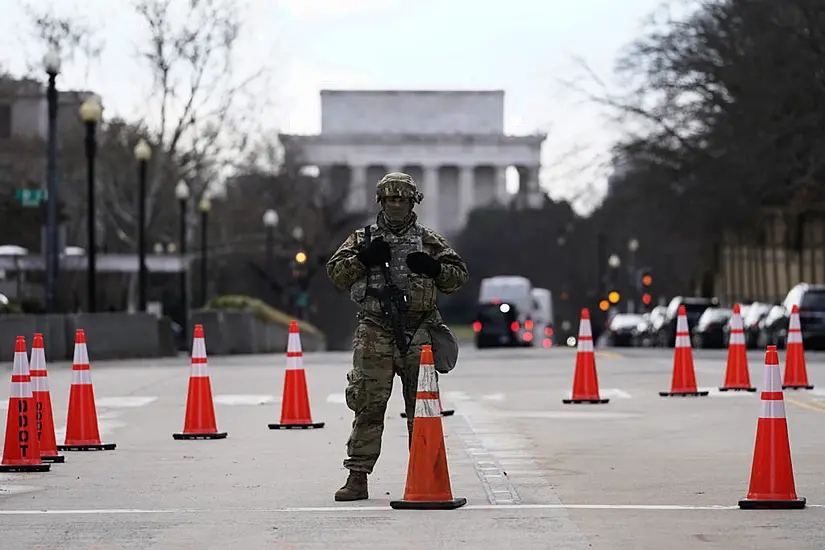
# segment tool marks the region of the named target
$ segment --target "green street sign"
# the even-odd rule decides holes
[[[15,197],[18,202],[20,202],[23,207],[36,207],[46,200],[46,191],[43,189],[22,189],[15,192]]]
[[[309,303],[309,297],[307,293],[299,293],[296,298],[296,305],[299,307],[307,307]]]

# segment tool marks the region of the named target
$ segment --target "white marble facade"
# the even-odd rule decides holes
[[[374,197],[375,183],[389,171],[402,171],[410,174],[418,183],[425,199],[416,209],[423,224],[445,234],[454,234],[463,227],[470,211],[475,207],[494,203],[506,204],[515,199],[520,207],[539,207],[545,199],[538,182],[541,146],[546,135],[510,136],[503,134],[504,91],[461,92],[443,91],[322,91],[322,132],[316,135],[280,135],[282,142],[299,153],[303,164],[318,166],[322,176],[333,187],[343,186],[349,189],[345,207],[351,211],[377,212]],[[520,184],[519,193],[514,197],[506,192],[505,169],[513,165],[519,170]]]

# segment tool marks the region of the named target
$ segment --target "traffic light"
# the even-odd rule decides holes
[[[307,255],[303,252],[302,251],[297,253],[295,257],[295,261],[299,264],[301,264],[305,263],[307,259]]]
[[[619,302],[620,298],[620,294],[616,291],[611,291],[608,295],[608,299],[610,303],[615,304]]]
[[[601,311],[606,311],[609,309],[610,305],[608,301],[606,300],[601,300],[599,304],[599,307]]]
[[[651,303],[652,299],[651,294],[647,293],[642,294],[642,302],[648,307]]]
[[[640,271],[640,276],[639,281],[642,292],[648,292],[653,283],[652,274],[649,269],[645,269]]]

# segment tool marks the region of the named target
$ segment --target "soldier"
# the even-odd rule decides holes
[[[412,439],[421,345],[435,345],[449,332],[436,306],[436,292],[451,293],[459,289],[468,279],[467,265],[440,234],[419,224],[413,206],[424,198],[412,177],[404,173],[393,172],[384,176],[376,185],[376,202],[382,205],[375,224],[352,233],[326,263],[327,274],[335,286],[349,291],[352,299],[359,305],[358,324],[353,337],[353,365],[347,375],[346,404],[355,413],[351,433],[347,443],[348,458],[342,463],[350,472],[346,484],[335,493],[336,502],[368,499],[367,475],[371,473],[380,454],[385,413],[395,374],[401,378],[407,418],[408,444]],[[388,288],[387,277],[406,298],[406,312],[398,319],[388,318],[382,305]],[[452,366],[445,366],[436,358],[436,370],[447,373]],[[398,343],[397,330],[403,334],[405,341]],[[453,339],[454,353],[457,358],[457,342]],[[399,319],[404,328],[397,328]]]

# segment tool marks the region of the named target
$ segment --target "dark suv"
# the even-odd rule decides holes
[[[497,301],[498,302],[482,303],[478,305],[476,319],[473,325],[477,349],[493,347],[531,346],[530,340],[524,337],[524,333],[529,328],[519,323],[519,312],[516,305]],[[524,325],[533,325],[529,319]]]
[[[805,283],[799,283],[790,290],[782,304],[789,316],[794,304],[798,307],[803,343],[806,349],[825,349],[825,285],[817,285]]]
[[[664,319],[658,332],[658,341],[660,346],[665,347],[674,347],[675,345],[677,320],[679,307],[684,304],[685,307],[689,333],[692,332],[693,327],[697,324],[698,320],[707,308],[720,306],[718,298],[690,297],[677,296],[672,299],[667,308]]]

